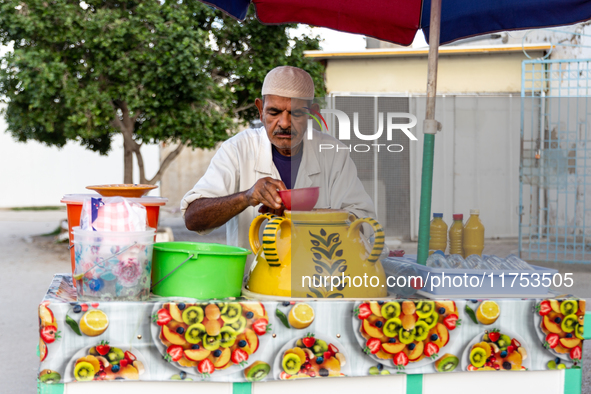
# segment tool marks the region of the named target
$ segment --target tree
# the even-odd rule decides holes
[[[166,168],[185,146],[211,148],[231,135],[240,124],[256,117],[255,98],[259,96],[264,77],[269,70],[282,64],[303,67],[313,76],[318,96],[324,95],[323,66],[303,57],[303,50],[319,49],[319,37],[290,38],[288,32],[296,25],[264,26],[255,19],[252,8],[246,21],[241,23],[195,0],[174,2],[151,0],[144,1],[0,0],[0,44],[14,46],[0,61],[0,98],[8,104],[4,112],[9,132],[19,141],[36,140],[51,146],[63,147],[71,139],[103,155],[110,151],[113,137],[121,132],[124,143],[124,183],[132,183],[133,157],[137,160],[141,183],[157,183]],[[157,175],[146,180],[140,147],[145,143],[179,143],[179,147],[163,160]]]

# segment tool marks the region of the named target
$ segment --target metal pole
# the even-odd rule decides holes
[[[435,117],[438,53],[440,37],[441,0],[431,0],[428,66],[426,114],[424,129],[423,164],[422,170],[419,225],[419,233],[417,262],[425,266],[429,250],[430,226],[430,221],[432,190],[433,172],[434,140],[437,124]]]

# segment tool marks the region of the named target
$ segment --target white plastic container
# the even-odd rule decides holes
[[[150,228],[146,231],[138,232],[118,232],[86,231],[78,227],[73,227],[74,241],[75,268],[74,275],[78,297],[82,301],[142,301],[148,299],[150,292],[152,257],[155,229]]]

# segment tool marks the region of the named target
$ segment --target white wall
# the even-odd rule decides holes
[[[84,188],[89,185],[123,183],[123,139],[118,135],[114,140],[111,151],[108,156],[103,156],[88,150],[73,142],[68,143],[64,148],[48,147],[37,142],[18,143],[6,131],[7,126],[4,119],[0,116],[0,208],[34,206],[58,206],[64,194],[92,192]],[[159,146],[151,145],[142,148],[147,178],[153,177],[159,165]],[[139,181],[137,170],[133,181]],[[157,189],[149,195],[160,195]]]
[[[520,113],[521,103],[519,95],[502,94],[498,97],[450,96],[436,100],[436,119],[442,123],[444,129],[435,136],[435,145],[431,212],[444,212],[444,221],[450,226],[453,220],[451,214],[462,213],[466,222],[471,208],[480,209],[480,217],[486,229],[485,237],[514,237],[518,235],[520,124]],[[415,133],[419,140],[410,144],[411,154],[411,236],[414,240],[418,239],[419,202],[421,189],[421,175],[423,155],[423,143],[422,122],[418,122]],[[425,99],[415,99],[411,111],[418,115],[424,113]]]

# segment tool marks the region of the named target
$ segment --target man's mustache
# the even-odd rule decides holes
[[[286,129],[280,128],[276,129],[273,133],[274,137],[276,135],[288,135],[297,134],[297,132],[293,132],[292,134],[292,129],[291,127]]]

